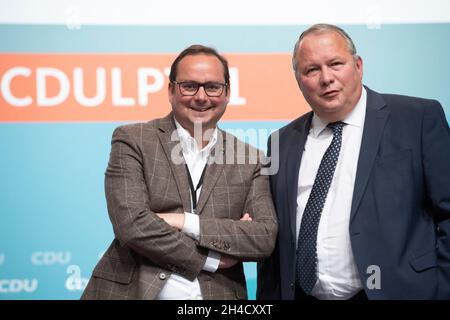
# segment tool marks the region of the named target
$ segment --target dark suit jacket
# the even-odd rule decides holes
[[[396,95],[379,94],[367,88],[367,109],[353,196],[349,229],[353,253],[362,283],[369,299],[450,299],[450,130],[441,106],[437,101]],[[295,237],[295,225],[298,173],[304,145],[309,132],[312,116],[311,112],[295,120],[279,131],[279,171],[271,177],[271,186],[279,224],[279,232],[275,250],[271,258],[258,265],[258,288],[257,295],[259,299],[295,299],[295,253],[297,241]],[[371,284],[372,265],[380,267],[381,289],[368,289],[367,279]],[[272,153],[272,159],[278,155]]]
[[[202,270],[210,249],[241,261],[256,261],[269,256],[274,247],[277,230],[277,222],[269,186],[268,176],[260,174],[261,165],[258,161],[257,150],[221,130],[218,133],[218,139],[210,158],[216,160],[208,164],[197,208],[200,222],[200,237],[198,242],[172,227],[155,214],[161,212],[191,212],[191,203],[187,172],[183,160],[181,150],[172,115],[145,123],[122,126],[116,129],[113,135],[111,152],[105,179],[105,189],[109,215],[114,229],[115,239],[97,265],[81,299],[154,299],[172,272],[179,274],[192,281],[198,277],[203,299],[247,299],[246,285],[242,262],[228,269],[218,269],[214,274]],[[253,221],[239,221],[245,211],[250,213]]]

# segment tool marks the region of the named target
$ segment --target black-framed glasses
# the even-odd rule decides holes
[[[172,81],[172,83],[178,85],[179,90],[182,95],[187,96],[192,96],[196,95],[200,87],[204,87],[203,88],[206,94],[210,97],[217,97],[221,96],[227,84],[222,83],[214,82],[199,83],[194,81],[181,81],[183,82]]]

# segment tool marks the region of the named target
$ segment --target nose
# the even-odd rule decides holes
[[[208,97],[205,91],[203,86],[200,86],[197,92],[194,97],[195,100],[200,101],[205,101],[209,98]]]
[[[323,67],[321,71],[321,75],[320,80],[322,85],[326,86],[334,82],[334,76],[333,71],[326,67]]]

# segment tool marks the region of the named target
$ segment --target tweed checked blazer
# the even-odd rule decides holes
[[[277,233],[277,221],[269,186],[268,176],[261,174],[261,165],[257,156],[257,150],[219,129],[217,142],[211,153],[197,207],[200,224],[200,236],[198,241],[173,228],[155,214],[166,212],[191,212],[191,204],[188,177],[172,113],[165,117],[144,123],[120,126],[113,133],[111,153],[105,176],[105,191],[109,216],[113,226],[115,238],[96,266],[81,299],[154,299],[172,272],[179,274],[190,280],[198,279],[204,299],[247,299],[246,284],[242,261],[259,261],[270,255],[274,247]],[[206,260],[209,250],[230,256],[240,261],[229,269],[219,269],[213,273],[202,270]],[[253,221],[239,221],[244,212],[250,212]]]

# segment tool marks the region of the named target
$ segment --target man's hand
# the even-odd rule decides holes
[[[184,213],[158,213],[157,216],[164,220],[167,223],[171,226],[180,230],[184,227],[185,217]]]
[[[241,221],[252,221],[252,219],[249,213],[245,213],[240,220]]]
[[[226,269],[231,267],[235,265],[238,261],[229,256],[222,254],[221,257],[219,264],[218,269]]]

